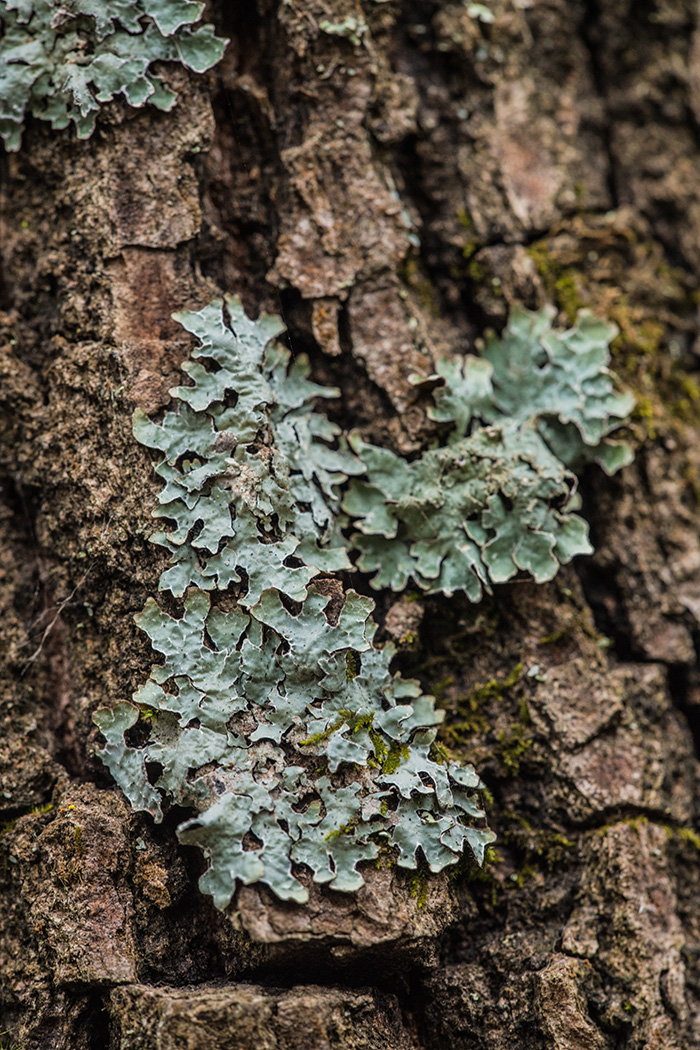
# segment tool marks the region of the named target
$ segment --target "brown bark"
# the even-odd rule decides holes
[[[1,158],[2,280],[0,284],[0,606],[3,654],[0,687],[0,1029],[22,1050],[91,1050],[399,1048],[403,1050],[656,1050],[700,1045],[700,849],[697,790],[700,683],[696,654],[700,617],[700,388],[697,382],[697,278],[700,267],[700,22],[694,0],[489,0],[494,23],[481,23],[464,4],[422,0],[264,0],[238,6],[220,0],[209,14],[232,44],[208,79],[172,71],[180,101],[170,115],[112,106],[87,143],[32,122],[20,154]],[[195,888],[202,857],[177,845],[174,816],[159,827],[131,811],[95,756],[94,709],[129,696],[151,668],[151,654],[131,619],[156,589],[162,562],[147,538],[155,489],[148,457],[131,437],[131,412],[163,406],[190,344],[169,315],[225,291],[241,295],[248,310],[283,311],[293,348],[310,353],[316,378],[342,387],[336,418],[405,454],[420,448],[432,433],[421,393],[408,379],[443,354],[470,351],[484,327],[503,324],[509,304],[556,302],[563,323],[584,305],[620,325],[613,365],[640,399],[632,427],[638,458],[615,480],[592,472],[583,479],[584,504],[597,550],[545,586],[511,584],[477,607],[459,597],[412,603],[381,596],[378,614],[402,649],[401,664],[435,692],[446,711],[445,741],[479,770],[492,795],[489,817],[499,836],[495,858],[482,874],[468,868],[449,879],[376,872],[357,899],[318,890],[307,909],[283,905],[249,887],[224,917]],[[355,17],[359,43],[320,28]]]

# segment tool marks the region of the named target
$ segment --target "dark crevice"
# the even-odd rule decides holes
[[[406,990],[406,982],[417,969],[416,963],[408,961],[406,949],[397,951],[396,945],[375,947],[360,951],[352,948],[349,939],[346,947],[352,952],[351,957],[343,960],[343,946],[338,944],[294,944],[261,966],[255,967],[246,972],[246,979],[269,988],[291,989],[302,985],[314,985],[322,987],[340,987],[354,990],[371,987],[401,999]]]
[[[639,664],[662,664],[666,669],[669,693],[673,706],[684,716],[693,740],[695,758],[700,759],[700,705],[690,699],[690,679],[695,669],[687,665],[663,661],[658,658],[651,659],[634,644],[632,628],[626,614],[624,599],[615,579],[615,573],[609,568],[603,568],[591,560],[577,559],[576,568],[587,601],[593,615],[596,628],[613,642],[611,651],[620,663]],[[700,639],[695,639],[695,649],[699,651]]]
[[[634,648],[632,628],[626,612],[624,599],[614,571],[610,566],[601,566],[592,559],[577,558],[574,564],[587,602],[591,610],[596,628],[601,634],[612,641],[612,650],[620,662],[631,663],[645,662],[643,656]]]
[[[697,667],[650,657],[634,642],[634,631],[627,612],[627,600],[617,579],[622,567],[612,564],[602,564],[594,558],[576,558],[574,565],[597,630],[612,641],[612,653],[619,663],[642,664],[662,664],[666,669],[669,694],[674,707],[684,716],[692,737],[695,757],[700,759],[700,705],[691,698],[691,680],[697,673]],[[601,523],[596,502],[595,487],[588,484],[584,475],[580,490],[583,497],[583,516],[590,524],[591,539],[595,550],[605,550],[605,525]],[[637,458],[637,473],[638,483],[643,493],[651,501],[654,496],[644,457],[641,453]],[[693,639],[695,653],[700,655],[700,630],[689,615],[685,623]],[[664,549],[663,537],[659,538],[660,549]],[[665,556],[670,559],[673,553],[670,549]],[[614,480],[605,484],[619,484]]]
[[[668,669],[668,681],[669,691],[673,705],[684,717],[693,740],[695,757],[700,761],[700,704],[691,699],[690,679],[694,671],[686,666],[672,665]]]
[[[286,344],[294,357],[304,354],[310,359],[313,379],[323,385],[340,388],[341,393],[337,399],[324,400],[321,407],[323,412],[346,433],[353,429],[372,425],[379,419],[388,419],[395,415],[395,410],[385,390],[369,376],[362,360],[352,354],[352,345],[347,306],[342,307],[339,314],[339,335],[343,354],[334,357],[324,352],[312,333],[310,318],[310,303],[302,298],[297,290],[290,288],[279,292],[279,312],[288,330],[281,340]]]
[[[90,1050],[106,1050],[110,1045],[110,1021],[106,1002],[107,994],[96,992],[91,995],[90,1000],[78,1019],[77,1030],[86,1032]]]
[[[24,625],[30,642],[34,639],[34,627],[41,620],[42,592],[38,562],[38,544],[35,525],[40,501],[40,493],[37,488],[23,484],[19,476],[0,477],[0,499],[5,519],[11,521],[11,532],[17,563],[27,567],[23,573],[23,586],[15,590],[13,603],[15,612]],[[24,676],[28,669],[31,652],[22,653],[22,662],[17,669],[18,677]]]
[[[588,51],[592,78],[597,93],[603,105],[604,111],[603,125],[600,131],[608,163],[606,182],[614,210],[620,207],[620,203],[616,173],[616,165],[612,134],[612,122],[608,107],[608,96],[607,81],[599,53],[600,41],[601,0],[586,0],[581,37]]]
[[[12,514],[14,523],[13,534],[18,545],[18,558],[25,567],[26,586],[15,594],[15,612],[25,626],[27,642],[21,656],[17,672],[18,680],[34,677],[36,683],[33,688],[43,700],[43,705],[53,737],[53,755],[72,777],[81,779],[84,773],[83,750],[76,733],[73,706],[73,684],[70,665],[70,638],[65,615],[72,595],[61,601],[52,591],[52,556],[42,549],[37,537],[36,522],[41,510],[41,495],[38,488],[23,484],[18,477],[3,484],[3,501]]]
[[[672,828],[676,826],[672,817],[668,810],[654,808],[625,803],[602,808],[589,817],[568,824],[565,829],[571,834],[578,832],[590,832],[601,831],[611,825],[639,820],[664,827]]]

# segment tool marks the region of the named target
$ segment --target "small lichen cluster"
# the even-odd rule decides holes
[[[148,103],[162,110],[171,110],[177,98],[150,66],[157,61],[178,62],[201,74],[221,59],[226,41],[215,37],[212,25],[196,26],[205,4],[191,0],[64,0],[59,5],[51,0],[0,0],[0,134],[8,150],[18,150],[26,113],[50,122],[53,128],[62,129],[74,122],[79,138],[88,138],[94,130],[96,115],[102,105],[121,93],[131,106],[138,107]]]
[[[479,862],[492,838],[474,792],[480,783],[472,768],[437,760],[431,749],[442,714],[416,684],[390,672],[393,648],[373,645],[372,601],[342,588],[326,574],[351,567],[339,530],[341,485],[366,468],[348,449],[337,427],[313,407],[316,399],[338,393],[310,382],[304,358],[290,364],[290,353],[274,341],[282,326],[272,317],[249,321],[236,299],[178,317],[200,344],[183,367],[192,383],[170,391],[180,404],[157,425],[137,412],[133,431],[140,442],[163,453],[156,470],[164,485],[155,515],[170,524],[153,537],[171,553],[171,565],[161,576],[161,589],[185,597],[182,617],[172,617],[151,599],[136,620],[163,659],[133,699],[94,716],[107,744],[101,756],[133,804],[160,819],[162,798],[196,810],[198,816],[179,825],[180,840],[202,847],[211,865],[199,883],[221,909],[229,904],[237,883],[265,883],[280,898],[303,902],[309,894],[299,877],[305,867],[316,881],[348,892],[364,882],[357,865],[390,849],[400,866],[416,869],[420,851],[433,872],[455,862],[468,844]],[[140,720],[149,737],[143,746],[130,745],[123,736]]]
[[[632,411],[633,397],[615,392],[607,347],[618,331],[582,310],[573,328],[562,333],[552,328],[553,308],[534,313],[516,307],[502,336],[488,335],[481,356],[439,362],[432,417],[451,426],[446,443],[409,462],[386,449],[369,446],[355,436],[349,442],[366,467],[366,477],[353,480],[342,504],[361,530],[352,537],[353,547],[361,551],[358,568],[375,574],[371,585],[402,590],[410,579],[428,593],[464,591],[474,602],[493,584],[504,583],[521,571],[544,583],[576,555],[592,552],[586,523],[577,514],[576,471],[592,460],[611,474],[631,459],[631,448],[608,437]]]

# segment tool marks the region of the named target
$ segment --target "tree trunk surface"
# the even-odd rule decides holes
[[[589,1050],[685,1048],[700,1045],[700,843],[697,796],[700,687],[696,650],[700,634],[700,400],[697,309],[700,254],[700,27],[697,0],[489,0],[490,22],[468,3],[433,0],[214,0],[206,15],[230,41],[222,63],[204,78],[165,68],[180,97],[171,114],[111,105],[87,142],[32,121],[20,152],[1,157],[0,408],[0,611],[3,661],[0,687],[0,1045],[32,1050]],[[203,855],[177,843],[173,812],[161,826],[132,811],[100,761],[93,711],[130,697],[151,670],[152,650],[132,620],[157,588],[165,557],[148,541],[157,491],[149,456],[130,431],[135,406],[153,414],[166,405],[192,343],[170,314],[200,307],[224,291],[241,296],[248,313],[281,313],[293,351],[309,353],[315,378],[342,389],[331,410],[338,422],[410,457],[430,440],[430,420],[410,375],[430,373],[437,356],[470,352],[487,327],[502,328],[511,305],[556,305],[562,326],[583,306],[619,325],[612,365],[638,399],[631,429],[637,459],[612,480],[591,469],[580,482],[596,554],[576,561],[548,585],[514,582],[476,606],[461,598],[377,598],[381,630],[399,645],[401,670],[418,677],[446,712],[442,739],[483,777],[497,843],[489,865],[448,878],[378,872],[357,896],[319,890],[308,906],[283,905],[250,886],[224,915],[197,888]]]

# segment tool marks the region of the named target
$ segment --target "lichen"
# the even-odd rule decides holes
[[[360,550],[359,569],[378,570],[372,585],[404,588],[410,576],[420,588],[449,594],[462,589],[475,602],[488,587],[526,569],[538,580],[552,578],[560,563],[589,548],[585,523],[574,514],[575,469],[593,459],[611,472],[629,459],[629,450],[608,438],[630,409],[630,398],[615,393],[606,351],[614,330],[583,313],[571,332],[554,332],[551,312],[514,311],[503,338],[488,337],[482,358],[439,362],[433,418],[449,430],[447,442],[409,463],[352,435],[349,440],[315,405],[339,392],[310,382],[308,362],[275,342],[283,327],[274,316],[251,321],[235,298],[175,318],[199,341],[183,369],[190,381],[169,391],[178,405],[157,423],[137,411],[133,431],[140,443],[162,454],[155,471],[163,484],[154,516],[163,524],[151,538],[171,555],[159,588],[182,602],[182,615],[172,615],[151,598],[135,620],[162,658],[133,699],[94,715],[106,743],[100,755],[136,809],[162,819],[164,801],[196,812],[177,829],[181,842],[200,846],[210,863],[199,884],[220,909],[228,906],[238,883],[265,883],[281,900],[307,900],[302,871],[340,891],[355,891],[364,883],[360,866],[390,851],[400,867],[438,871],[457,862],[467,846],[480,864],[493,835],[484,825],[477,774],[433,745],[443,714],[418,685],[391,671],[394,646],[374,643],[373,602],[328,577],[352,566],[347,549]],[[514,737],[496,741],[502,763],[512,773],[527,748],[525,707]],[[519,665],[507,679],[484,688],[488,698],[514,686],[522,670]],[[141,723],[143,745],[128,744],[124,733]],[[361,531],[347,537],[351,518]]]
[[[486,24],[490,24],[495,21],[495,17],[493,13],[487,5],[476,2],[467,4],[467,15],[472,18],[476,19]]]
[[[200,74],[220,60],[227,41],[215,37],[212,25],[196,26],[205,5],[195,0],[65,0],[59,6],[49,0],[0,0],[0,135],[9,151],[19,150],[26,112],[61,130],[74,122],[79,138],[88,138],[94,130],[96,116],[101,106],[121,93],[131,106],[140,107],[147,103],[161,110],[171,110],[177,98],[150,66],[155,62],[177,62]]]
[[[182,616],[171,616],[151,598],[136,619],[163,659],[131,702],[98,711],[94,717],[107,743],[100,755],[134,806],[161,820],[163,800],[196,810],[196,817],[179,825],[180,841],[201,847],[211,863],[200,884],[219,908],[227,907],[238,883],[264,883],[281,899],[304,902],[309,893],[298,877],[304,866],[316,881],[343,891],[357,890],[364,882],[359,866],[391,848],[400,866],[416,870],[421,855],[433,873],[456,861],[467,845],[479,862],[492,839],[475,793],[481,782],[470,767],[433,760],[430,750],[443,715],[417,685],[390,671],[394,647],[373,644],[372,602],[352,591],[323,593],[324,574],[351,566],[338,529],[342,483],[364,470],[339,431],[313,404],[337,392],[310,383],[305,359],[291,363],[289,352],[274,341],[282,327],[276,318],[247,319],[238,301],[230,298],[177,318],[200,342],[184,369],[191,382],[170,391],[180,406],[156,424],[137,412],[133,430],[139,441],[163,454],[155,469],[163,484],[155,516],[165,524],[152,538],[172,555],[159,586],[184,602]],[[123,735],[140,720],[147,738],[144,746],[130,746]]]
[[[617,330],[582,310],[573,329],[563,332],[552,329],[553,308],[534,313],[516,307],[502,337],[487,336],[482,356],[439,362],[436,377],[443,384],[435,392],[434,420],[452,425],[445,446],[430,449],[409,463],[387,449],[376,448],[352,436],[350,444],[366,468],[365,476],[352,482],[342,504],[360,529],[351,540],[361,553],[358,568],[374,574],[372,587],[402,590],[410,580],[429,593],[464,591],[470,600],[477,601],[495,585],[526,571],[539,583],[552,579],[560,567],[576,555],[591,552],[586,523],[577,515],[576,474],[586,462],[598,462],[610,475],[632,459],[630,447],[610,437],[627,418],[634,404],[632,395],[615,393],[613,374],[608,371],[609,345]]]
[[[581,215],[573,217],[547,237],[526,249],[537,268],[546,296],[571,319],[576,309],[584,304],[595,312],[602,311],[620,329],[610,348],[615,369],[637,398],[631,429],[638,441],[682,433],[685,426],[697,423],[699,402],[684,391],[693,364],[689,336],[697,308],[694,287],[682,269],[668,266],[662,244],[646,238],[645,229],[622,225],[618,216],[595,217]]]
[[[323,32],[329,35],[343,37],[349,40],[355,47],[359,47],[362,43],[362,39],[368,29],[366,22],[362,16],[349,15],[337,22],[333,22],[329,19],[322,19],[319,23],[319,29]]]

